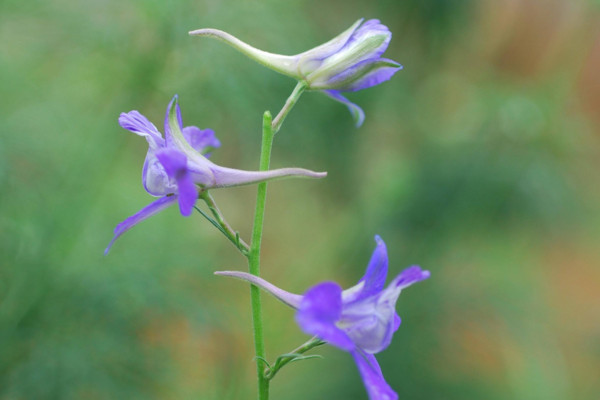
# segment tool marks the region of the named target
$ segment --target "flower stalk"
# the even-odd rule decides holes
[[[301,356],[305,353],[314,348],[322,345],[326,343],[326,342],[320,339],[316,335],[309,340],[287,354],[281,355],[272,366],[268,367],[265,371],[265,377],[269,380],[273,379],[279,370],[291,362],[310,358],[321,357],[316,355],[312,356]]]
[[[217,228],[237,247],[240,252],[246,256],[250,253],[250,247],[244,240],[240,238],[239,233],[236,231],[228,224],[213,198],[211,194],[207,191],[200,192],[199,198],[205,202],[215,219],[214,221],[218,224]]]
[[[273,135],[278,132],[284,120],[287,116],[300,97],[302,93],[306,90],[308,84],[304,81],[299,81],[294,89],[292,93],[288,98],[284,106],[273,120],[271,125],[273,133]]]
[[[255,350],[257,367],[258,389],[258,396],[259,400],[268,400],[269,394],[269,381],[264,375],[266,355],[263,332],[262,311],[260,290],[257,286],[251,285],[251,300]],[[249,272],[253,275],[260,276],[260,254],[266,201],[267,187],[267,183],[263,182],[258,185],[253,231],[250,250],[248,257]],[[272,128],[272,118],[270,112],[266,111],[263,116],[262,141],[260,158],[259,171],[268,171],[270,164],[270,159],[273,141],[274,132]]]

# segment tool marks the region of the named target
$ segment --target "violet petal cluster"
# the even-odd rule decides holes
[[[220,147],[220,143],[211,129],[202,130],[195,126],[183,127],[182,118],[177,96],[173,97],[167,108],[164,125],[165,135],[164,139],[154,124],[137,111],[122,113],[119,118],[119,124],[124,128],[140,136],[145,137],[149,145],[142,171],[142,180],[145,190],[151,195],[159,198],[116,226],[113,237],[105,251],[105,255],[121,235],[142,221],[178,202],[180,211],[183,216],[190,216],[200,191],[217,188],[246,185],[279,178],[297,177],[321,178],[326,176],[325,172],[320,173],[298,168],[286,168],[267,171],[248,171],[222,167],[210,161],[207,153],[213,149]]]
[[[380,237],[376,236],[376,245],[365,274],[354,287],[344,290],[335,282],[323,282],[311,288],[302,296],[285,291],[258,277],[243,272],[227,271],[217,272],[218,275],[230,276],[245,280],[265,290],[286,304],[297,309],[296,320],[302,330],[323,340],[351,354],[357,365],[369,396],[370,400],[394,400],[398,397],[385,380],[374,354],[379,353],[390,345],[393,334],[400,325],[401,320],[395,310],[397,299],[403,289],[417,282],[429,278],[430,273],[417,266],[411,266],[400,273],[385,287],[388,265],[386,245]]]
[[[227,33],[216,29],[201,29],[190,32],[191,35],[212,37],[225,42],[256,61],[276,71],[306,83],[309,90],[319,90],[348,107],[358,127],[364,122],[364,113],[361,108],[344,97],[340,92],[350,92],[365,89],[379,84],[390,79],[403,66],[392,60],[381,57],[387,48],[391,39],[391,33],[387,27],[374,19],[363,22],[362,18],[356,22],[347,30],[328,42],[305,52],[291,56],[269,53],[255,48]]]

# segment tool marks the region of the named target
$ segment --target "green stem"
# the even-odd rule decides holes
[[[263,333],[262,314],[260,291],[258,287],[251,285],[251,297],[253,324],[254,332],[255,352],[257,365],[258,387],[258,395],[259,400],[268,400],[269,394],[269,381],[265,376],[263,372],[266,366],[264,361],[266,357]],[[260,276],[260,254],[263,226],[267,187],[267,183],[263,182],[258,185],[255,214],[250,251],[248,255],[249,272],[256,276]],[[265,171],[269,169],[271,152],[274,133],[272,129],[270,112],[266,111],[263,118],[263,131],[259,171]]]
[[[307,86],[306,82],[302,81],[299,81],[292,93],[288,98],[284,106],[280,111],[272,122],[272,128],[273,134],[276,134],[279,130],[284,120],[298,100],[300,96],[305,90]]]
[[[274,378],[274,377],[280,369],[289,363],[296,360],[300,359],[299,356],[316,347],[327,343],[315,336],[300,346],[293,350],[289,353],[285,355],[279,357],[274,364],[274,365],[268,368],[265,373],[266,378],[270,380]],[[313,357],[320,357],[318,356],[310,356]]]
[[[218,225],[217,228],[245,255],[249,254],[250,249],[243,239],[241,239],[238,232],[237,232],[228,224],[209,191],[202,191],[199,196],[207,205]],[[202,213],[202,212],[199,208],[198,211]]]
[[[269,381],[264,372],[267,367],[263,331],[261,298],[259,288],[251,284],[251,300],[256,362],[257,363],[258,395],[258,400],[269,400]],[[280,128],[285,118],[296,103],[307,86],[306,82],[299,82],[274,120],[268,110],[263,115],[262,140],[259,171],[269,171],[271,153],[274,135]],[[267,188],[267,182],[260,182],[258,186],[253,229],[250,250],[246,255],[248,260],[249,272],[256,276],[260,276],[260,256]]]

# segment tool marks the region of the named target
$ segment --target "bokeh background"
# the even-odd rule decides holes
[[[362,275],[378,233],[388,243],[391,274],[414,263],[432,271],[432,278],[402,293],[397,309],[404,320],[390,348],[378,356],[387,380],[403,399],[495,399],[594,400],[600,398],[600,100],[600,2],[589,0],[546,0],[228,1],[4,0],[0,2],[0,399],[248,399],[256,396],[248,285],[212,275],[217,269],[246,269],[244,260],[223,237],[198,214],[183,219],[173,207],[124,234],[107,257],[102,254],[116,224],[152,200],[142,189],[140,174],[147,143],[117,126],[118,113],[137,109],[160,127],[168,100],[178,92],[186,124],[215,129],[224,146],[212,155],[218,164],[253,170],[258,163],[262,111],[277,112],[295,84],[292,80],[263,68],[219,42],[187,36],[187,31],[207,26],[224,29],[263,49],[286,54],[302,52],[335,36],[360,17],[380,18],[395,34],[386,55],[406,67],[386,84],[348,95],[366,110],[365,126],[355,129],[346,108],[318,93],[305,93],[276,138],[272,167],[297,166],[330,172],[326,181],[279,181],[270,185],[263,244],[263,277],[298,294],[317,282],[334,279],[348,288]],[[325,357],[287,366],[272,383],[272,399],[367,399],[350,355],[325,346],[317,352]],[[308,338],[295,327],[293,312],[270,297],[264,297],[268,358],[287,352]],[[254,186],[214,192],[229,221],[248,239],[256,191]]]

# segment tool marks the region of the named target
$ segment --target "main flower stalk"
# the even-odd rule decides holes
[[[268,400],[269,394],[269,381],[264,375],[266,354],[265,349],[263,331],[261,298],[259,288],[253,285],[251,287],[251,299],[257,372],[258,382],[258,395],[259,400]],[[258,185],[254,223],[250,251],[248,258],[249,272],[253,275],[260,276],[260,253],[266,200],[267,186],[266,181]],[[263,117],[263,130],[259,170],[262,171],[268,171],[270,164],[270,159],[273,140],[272,118],[270,112],[266,111]]]
[[[259,400],[269,400],[269,378],[265,375],[266,359],[263,330],[261,297],[259,288],[251,284],[251,300],[256,362],[257,363],[258,395]],[[265,112],[263,117],[262,138],[259,171],[268,171],[269,167],[274,135],[280,128],[284,120],[306,88],[306,83],[299,82],[274,120],[269,111]],[[250,250],[247,256],[250,275],[260,276],[260,255],[267,189],[267,182],[258,183],[254,222]]]

